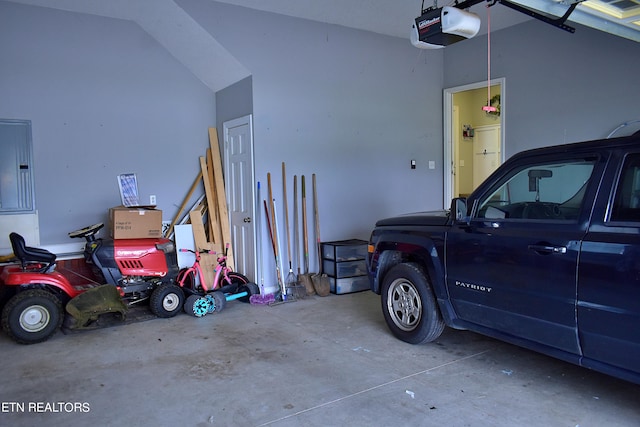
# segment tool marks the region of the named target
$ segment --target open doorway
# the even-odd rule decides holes
[[[504,161],[505,78],[490,80],[488,90],[486,81],[445,89],[444,96],[444,207],[449,208],[452,197],[466,197],[492,172]],[[485,112],[481,107],[489,105],[497,109],[493,112]]]

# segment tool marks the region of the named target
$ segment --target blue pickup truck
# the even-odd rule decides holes
[[[370,238],[367,268],[372,291],[380,295],[383,314],[388,327],[397,338],[415,344],[433,341],[439,337],[445,327],[470,330],[543,353],[585,367],[640,384],[640,132],[632,136],[534,149],[513,155],[468,197],[454,199],[448,211],[415,213],[377,221]]]

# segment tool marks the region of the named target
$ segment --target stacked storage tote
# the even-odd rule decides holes
[[[366,263],[365,259],[367,252],[367,242],[363,240],[352,239],[348,240],[321,243],[323,263],[323,272],[329,277],[330,285],[330,291],[335,294],[342,294],[366,290],[370,289],[368,278],[366,274]]]

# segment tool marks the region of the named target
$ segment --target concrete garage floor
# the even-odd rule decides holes
[[[640,426],[640,387],[466,331],[447,330],[437,342],[416,347],[392,338],[384,323],[377,296],[368,291],[354,294],[311,298],[271,307],[230,302],[222,313],[198,319],[183,314],[171,319],[159,319],[64,335],[60,332],[47,342],[28,346],[15,344],[0,333],[1,374],[0,379],[0,426],[173,426],[432,426]]]

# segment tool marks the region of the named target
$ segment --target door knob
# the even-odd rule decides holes
[[[248,223],[252,222],[251,221],[251,218],[249,217],[245,217],[243,220],[243,222]]]

